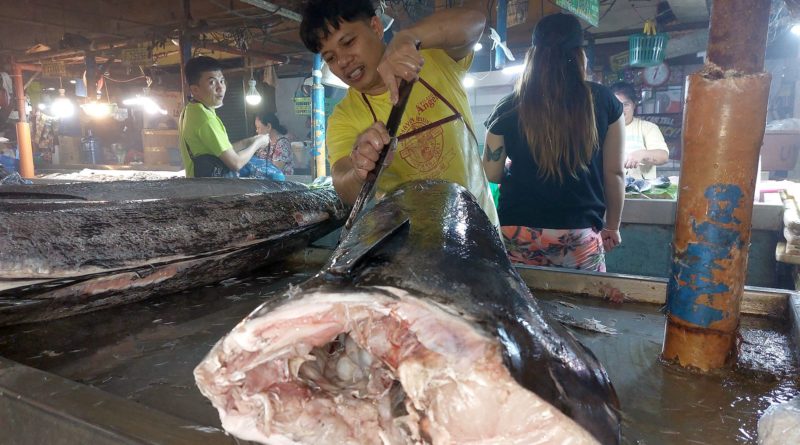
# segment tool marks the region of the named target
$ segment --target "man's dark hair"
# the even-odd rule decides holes
[[[358,20],[368,20],[375,16],[375,8],[371,0],[309,0],[305,5],[303,12],[303,19],[300,26],[300,36],[307,49],[314,53],[320,52],[321,46],[321,41],[330,35],[329,27],[338,30],[341,22],[352,22]]]
[[[618,82],[611,85],[610,89],[614,94],[619,93],[627,97],[635,106],[638,102],[638,99],[636,91],[632,84],[625,82]]]
[[[198,56],[192,58],[187,61],[184,69],[186,80],[189,85],[196,85],[199,81],[203,72],[222,71],[223,67],[221,63],[217,59],[206,56]]]

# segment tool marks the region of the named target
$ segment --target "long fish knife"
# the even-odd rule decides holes
[[[369,172],[357,198],[354,203],[350,213],[341,232],[339,240],[341,242],[351,228],[364,206],[371,196],[378,179],[386,166],[387,155],[394,150],[397,144],[397,140],[396,135],[414,83],[402,80],[398,88],[398,101],[391,109],[386,125],[390,138],[389,143],[384,145],[380,153],[374,169]]]

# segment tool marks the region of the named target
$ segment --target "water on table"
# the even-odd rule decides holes
[[[277,266],[253,277],[225,281],[217,285],[66,319],[0,329],[0,356],[90,385],[190,421],[202,427],[219,427],[217,412],[195,388],[192,371],[216,341],[265,299],[309,278],[314,271],[289,271]],[[795,361],[784,327],[756,318],[745,318],[742,329],[743,343],[739,371],[712,376],[696,376],[665,366],[657,361],[663,333],[663,317],[654,306],[630,304],[619,306],[570,295],[537,293],[545,310],[564,323],[604,363],[620,397],[623,408],[624,442],[634,444],[708,444],[755,443],[756,420],[771,403],[787,400],[799,393]]]
[[[541,305],[552,317],[562,321],[604,364],[618,394],[623,410],[623,426],[624,442],[632,444],[716,444],[756,443],[757,420],[772,403],[787,401],[800,393],[794,348],[787,334],[787,327],[775,322],[755,317],[744,317],[741,324],[742,341],[737,369],[710,375],[698,375],[661,363],[658,358],[662,345],[665,319],[656,306],[626,303],[622,306],[572,295],[560,295],[537,292]]]

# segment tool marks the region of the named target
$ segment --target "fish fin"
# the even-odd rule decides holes
[[[399,211],[385,212],[380,217],[359,220],[342,241],[337,250],[339,254],[330,258],[327,266],[323,269],[334,275],[345,276],[350,274],[362,258],[376,248],[402,228],[409,224],[409,217],[403,212]]]

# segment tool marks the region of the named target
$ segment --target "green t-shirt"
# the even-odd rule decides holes
[[[180,146],[181,154],[186,172],[186,177],[194,177],[194,165],[187,149],[187,144],[195,158],[201,155],[210,154],[218,157],[226,150],[232,148],[224,125],[213,109],[209,108],[198,102],[193,102],[186,106],[179,122]]]

